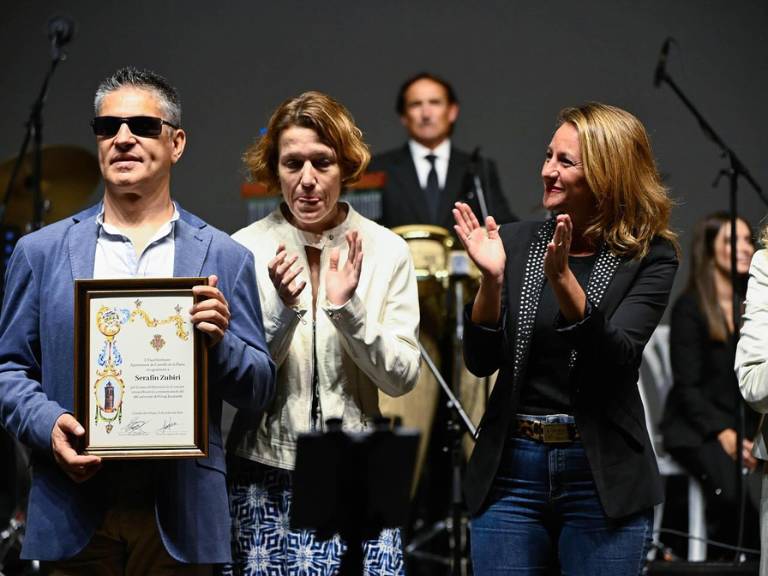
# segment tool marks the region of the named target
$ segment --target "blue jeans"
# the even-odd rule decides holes
[[[546,444],[523,437],[509,436],[506,441],[504,454],[489,497],[489,504],[470,522],[473,569],[476,576],[488,574],[542,575],[549,574],[558,561],[563,575],[572,576],[628,576],[641,574],[651,540],[653,509],[616,520],[606,517],[598,497],[585,451],[580,441],[552,444]],[[571,416],[556,415],[536,419],[558,422],[574,421]]]

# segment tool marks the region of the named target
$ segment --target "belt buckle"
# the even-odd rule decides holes
[[[560,443],[569,442],[571,439],[568,430],[568,425],[564,423],[552,423],[543,425],[543,443]]]

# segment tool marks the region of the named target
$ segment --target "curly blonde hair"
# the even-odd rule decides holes
[[[357,181],[370,163],[370,153],[368,147],[363,140],[361,130],[357,127],[351,114],[342,104],[325,94],[314,91],[309,91],[283,102],[272,115],[265,133],[244,152],[243,160],[251,178],[266,185],[271,192],[280,193],[280,186],[278,174],[279,140],[281,134],[285,129],[295,126],[314,130],[321,142],[334,150],[340,167],[343,186]]]
[[[633,258],[642,258],[648,253],[652,239],[657,235],[671,241],[679,255],[680,251],[676,233],[668,227],[673,203],[659,175],[645,128],[635,116],[617,107],[591,102],[578,107],[564,108],[559,115],[560,125],[567,122],[575,127],[578,133],[586,181],[595,198],[597,213],[585,229],[585,236],[596,241],[605,241],[612,253]]]

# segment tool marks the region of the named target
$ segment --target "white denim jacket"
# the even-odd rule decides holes
[[[750,269],[750,275],[746,299],[746,306],[735,359],[735,367],[741,392],[748,404],[755,410],[763,414],[758,433],[755,438],[753,453],[759,459],[768,460],[768,447],[766,443],[768,439],[768,381],[768,250],[759,250],[753,257]]]
[[[420,364],[418,341],[419,310],[416,278],[410,252],[405,241],[387,229],[365,218],[348,205],[348,215],[342,224],[319,235],[301,231],[287,221],[279,208],[265,218],[235,233],[232,237],[253,252],[266,339],[278,369],[275,400],[259,422],[247,422],[248,414],[238,413],[229,446],[239,456],[283,469],[294,469],[297,434],[312,430],[312,404],[313,372],[317,371],[320,410],[319,430],[328,418],[341,418],[344,430],[364,431],[379,414],[378,390],[395,397],[410,391],[417,381]],[[363,259],[361,275],[355,294],[342,306],[333,306],[325,297],[325,279],[331,248],[340,247],[342,265],[346,260],[348,250],[345,233],[356,229],[362,241]],[[275,255],[278,244],[285,244],[289,256],[299,255],[295,266],[304,266],[298,279],[307,281],[296,308],[285,307],[267,274],[267,264]],[[312,292],[305,246],[322,249],[316,319],[312,319]]]

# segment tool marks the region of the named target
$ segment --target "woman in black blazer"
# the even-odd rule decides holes
[[[594,103],[561,111],[559,125],[548,147],[542,170],[544,207],[556,216],[543,223],[523,222],[499,227],[491,216],[483,229],[467,204],[455,205],[456,233],[483,274],[481,285],[467,313],[465,356],[468,368],[479,377],[500,370],[466,474],[465,493],[471,515],[472,557],[475,573],[545,574],[556,557],[567,575],[640,574],[650,540],[653,506],[662,500],[662,490],[637,385],[642,350],[665,310],[678,262],[676,236],[668,227],[671,203],[658,175],[644,127],[633,115],[615,107]]]
[[[735,465],[740,404],[744,404],[744,437],[742,441],[743,464],[753,471],[758,463],[752,455],[752,438],[757,428],[758,416],[742,399],[734,370],[735,350],[730,340],[733,334],[732,317],[732,288],[730,274],[730,216],[726,211],[706,215],[697,225],[693,234],[689,278],[685,290],[672,307],[670,325],[670,352],[674,385],[667,398],[665,413],[660,427],[667,451],[690,473],[702,482],[707,499],[708,536],[713,540],[735,544],[738,531],[737,477]],[[737,287],[742,302],[746,293],[749,268],[755,249],[752,228],[740,217],[737,221],[737,273],[740,281]],[[748,510],[750,523],[745,533],[748,543],[756,546],[758,531],[756,508],[751,506]],[[723,550],[721,556],[733,556],[733,551]]]

